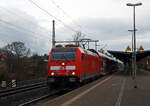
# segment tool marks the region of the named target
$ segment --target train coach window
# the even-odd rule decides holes
[[[75,60],[76,58],[76,48],[70,48],[66,49],[53,49],[52,54],[52,60],[57,60],[55,61],[60,60]]]

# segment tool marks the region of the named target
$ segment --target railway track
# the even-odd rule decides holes
[[[31,104],[32,106],[37,106],[37,104],[36,103],[38,103],[40,101],[50,98],[53,99],[61,95],[65,94],[66,92],[69,92],[69,90],[66,89],[61,89],[61,90],[55,90],[56,91],[50,92],[50,94],[44,95],[43,96],[34,99],[23,103],[24,103],[20,104],[18,106],[30,106]],[[64,90],[65,92],[63,92]],[[63,92],[63,93],[62,92]]]
[[[64,94],[69,92],[77,88],[72,88],[73,89],[69,88],[65,88],[67,89],[62,89],[56,90],[52,92],[50,92],[50,94],[42,96],[38,98],[33,99],[29,101],[23,103],[17,106],[40,106],[40,104],[45,103],[43,102],[48,101],[56,98],[62,95],[64,95]],[[85,84],[82,84],[81,87],[90,83],[94,81],[90,81]],[[102,77],[95,79],[95,81],[101,78],[104,78]],[[109,76],[104,76],[107,77]],[[80,87],[76,87],[78,88]]]
[[[47,87],[46,82],[41,82],[39,83],[33,84],[25,86],[18,87],[10,89],[8,89],[0,91],[0,98],[3,97],[8,96],[22,92],[24,92],[30,90],[37,89],[38,88]]]
[[[29,100],[29,98],[35,98],[35,97],[40,95],[40,96],[44,95],[44,91],[46,93],[48,92],[47,88],[48,90],[47,86],[47,82],[48,81],[44,80],[43,81],[30,84],[16,87],[14,88],[4,89],[6,90],[0,90],[0,106],[18,106],[18,104],[22,103]]]
[[[62,95],[64,95],[64,94],[69,92],[77,88],[80,88],[78,87],[74,88],[71,89],[71,88],[60,89],[50,92],[50,94],[42,96],[38,98],[36,98],[32,100],[25,102],[17,106],[40,106],[38,105],[42,103],[43,101],[44,103],[44,100],[47,100],[45,99],[50,100],[51,100],[56,98]],[[81,87],[87,84],[93,82],[91,81],[87,82],[86,84],[82,84]],[[97,80],[99,79],[94,79]],[[38,102],[42,102],[40,103]]]
[[[43,100],[47,99],[45,98],[49,98],[53,99],[70,91],[74,89],[67,89],[69,88],[61,89],[56,89],[50,92],[49,91],[48,87],[47,86],[47,81],[45,80],[42,82],[37,83],[37,82],[33,84],[27,85],[22,86],[10,89],[8,89],[0,91],[0,104],[1,104],[0,106],[29,106],[30,104],[34,104],[32,105],[35,106],[37,105],[33,105],[35,104],[42,101]]]
[[[48,87],[47,86],[47,81],[43,81],[43,82],[36,83],[38,82],[29,85],[25,85],[18,87],[9,89],[1,90],[0,93],[0,106],[26,106],[30,104],[34,103],[43,99],[45,99],[51,97],[56,94],[58,98],[59,95],[61,95],[60,92],[66,89],[57,89],[50,92],[49,91]]]

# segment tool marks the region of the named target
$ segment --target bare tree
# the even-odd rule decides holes
[[[18,57],[20,57],[18,58],[26,56],[30,55],[30,51],[31,52],[29,48],[28,50],[23,42],[13,42],[10,44],[6,45],[3,49],[8,51],[12,53]]]
[[[80,32],[77,32],[72,36],[74,41],[79,41],[85,37],[86,36],[82,35],[83,34],[79,31]],[[81,44],[78,42],[74,42],[76,43],[74,44],[79,46]]]
[[[26,56],[30,55],[30,49],[27,48],[23,42],[18,42],[20,41],[16,42],[12,42],[12,43],[7,45],[4,47],[3,48],[4,50],[9,52],[15,56],[15,57],[12,58],[15,58],[16,57],[17,60],[16,61],[15,65],[19,67],[18,69],[21,68],[21,64],[23,64],[24,58],[24,57],[28,57]],[[8,58],[11,59],[12,57]],[[13,62],[15,62],[14,60]]]

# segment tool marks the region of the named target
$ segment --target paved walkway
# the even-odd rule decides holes
[[[139,71],[137,77],[137,84],[138,88],[134,88],[134,82],[131,77],[131,76],[120,73],[117,74],[104,77],[89,84],[75,90],[57,98],[53,100],[51,100],[41,105],[42,106],[150,106],[150,72],[143,71]]]

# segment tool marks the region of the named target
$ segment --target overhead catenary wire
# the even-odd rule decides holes
[[[9,39],[8,41],[13,41],[13,40],[13,36],[12,36],[10,37],[10,34],[11,36],[12,34],[6,32],[4,32],[6,33],[0,32],[0,36],[3,36],[4,35],[3,39],[5,38],[9,38]],[[32,38],[38,39],[37,40],[33,40],[36,41],[34,43],[36,43],[37,46],[39,43],[39,41],[44,41],[42,40],[37,41],[39,38],[39,35],[38,37],[34,36],[32,36]],[[32,39],[32,43],[30,40],[24,39],[19,39],[24,42],[24,41],[29,43],[26,44],[33,44],[33,41]],[[15,28],[15,30],[20,31],[20,30],[14,27],[6,26],[6,27],[10,29]],[[5,44],[9,44],[7,42],[7,40],[4,40],[1,39],[0,41],[4,43],[5,41]],[[44,37],[40,37],[40,39],[46,39]],[[30,35],[29,37],[31,40],[31,37]],[[47,41],[50,41],[48,39],[50,38],[48,38]],[[1,27],[4,28],[4,27],[5,26]],[[27,33],[26,30],[25,32]],[[10,38],[11,38],[12,37],[12,38],[11,40]],[[42,49],[44,50],[43,47]],[[31,33],[29,34],[31,35]]]
[[[5,30],[3,29],[0,34],[1,38],[2,37],[4,38],[0,41],[2,42],[6,44],[7,44],[6,42],[15,40],[13,35],[15,35],[15,33],[13,34],[11,33],[13,29],[14,31],[15,29],[16,33],[21,33],[18,35],[22,35],[22,33],[24,33],[24,37],[28,37],[28,39],[26,39],[25,39],[20,36],[18,37],[20,38],[16,37],[19,39],[24,42],[28,42],[30,44],[34,43],[39,44],[39,42],[41,42],[45,40],[47,40],[48,43],[50,38],[49,36],[45,36],[50,34],[50,31],[45,31],[47,30],[43,28],[38,25],[35,27],[39,30],[35,30],[39,32],[36,32],[30,31],[33,29],[28,30],[30,29],[27,27],[21,27],[25,25],[20,24],[22,25],[20,27],[20,25],[13,24],[9,21],[10,22],[3,20],[0,21],[2,23],[3,23],[5,24],[0,24],[0,27],[1,29],[5,27]],[[6,13],[5,14],[5,16],[3,13],[4,19],[8,19],[6,18],[10,19],[10,16],[14,17],[12,15],[19,17],[22,19],[25,19],[25,17],[21,16],[18,14],[14,12],[8,10],[4,8],[0,7],[1,11]],[[26,19],[26,20],[32,24],[36,24],[35,23],[31,21]],[[25,36],[25,35],[29,35],[30,36]],[[32,37],[32,41],[30,40],[29,39],[31,39]],[[10,40],[7,41],[7,39],[8,39]],[[4,11],[1,10],[3,9]],[[4,40],[5,38],[6,40]]]
[[[65,27],[76,33],[79,32],[81,31],[78,31],[74,29],[73,28],[66,24],[61,20],[60,19],[53,15],[49,12],[41,7],[36,3],[32,0],[28,0],[29,2],[33,4],[41,10],[51,17],[52,17],[58,21],[59,22],[63,24],[64,26]],[[87,33],[83,32],[85,33],[81,32],[81,34],[85,36],[86,36],[90,33]],[[94,34],[89,34],[92,35]]]
[[[6,12],[8,15],[8,12],[11,17],[10,13],[11,14],[15,16],[20,17],[22,19],[24,19],[33,24],[36,24],[34,23],[30,20],[26,19],[25,17],[18,14],[9,10],[2,7],[0,7],[0,8]],[[42,28],[44,27],[38,26],[38,28],[46,33],[51,33],[49,32],[44,30],[46,29]]]
[[[1,42],[3,42],[3,46],[1,44],[0,47],[3,47],[4,47],[11,42],[13,42],[13,40],[11,39],[7,41],[5,39],[5,41],[0,39]],[[30,45],[34,43],[30,41],[25,39],[20,40],[24,43],[24,41],[27,42],[26,44],[31,46],[32,48],[32,46],[35,47],[32,45]],[[9,35],[5,33],[1,33],[0,31],[0,35],[4,35],[5,37],[8,36],[10,36]],[[38,48],[34,48],[32,52],[34,53],[36,51],[34,50]],[[36,45],[38,45],[40,43],[36,41],[35,43],[38,43]],[[45,52],[45,49],[44,48],[40,48],[43,49]],[[11,37],[9,37],[9,38],[10,38]],[[8,43],[8,41],[9,41],[9,42]],[[38,46],[36,46],[36,47],[37,47]]]
[[[52,17],[58,21],[59,22],[63,24],[64,26],[65,27],[69,29],[74,32],[79,32],[68,25],[66,24],[61,20],[56,17],[46,10],[42,8],[37,4],[33,1],[31,0],[27,0],[30,2],[40,9],[41,10],[51,17]]]
[[[34,36],[31,36],[35,38],[37,39],[38,38],[43,38],[41,39],[45,38],[41,36],[41,35],[37,37],[37,36],[34,35],[36,34],[30,33],[27,31],[22,29],[17,26],[14,26],[13,24],[0,20],[0,22],[3,22],[5,24],[10,25],[6,27],[8,28],[14,30],[15,28],[16,31],[21,32],[22,31],[28,34],[29,36],[29,34]],[[44,36],[48,38],[50,37],[46,36]],[[37,33],[36,35],[38,35]],[[13,29],[12,29],[12,28],[13,28]]]
[[[24,31],[30,32],[34,34],[39,35],[41,36],[42,35],[32,31],[20,26],[17,26],[9,22],[5,21],[1,19],[0,18],[0,22],[2,22],[11,26],[18,28],[20,31],[20,29]]]
[[[44,12],[51,17],[52,17],[58,21],[59,22],[63,24],[64,26],[65,27],[76,33],[80,31],[78,31],[72,28],[68,25],[66,24],[61,20],[56,17],[46,10],[42,8],[37,4],[33,1],[31,0],[27,0],[30,2],[40,9]],[[81,32],[81,34],[86,35],[88,34]]]
[[[57,4],[56,3],[54,0],[50,0],[54,5],[66,15],[73,23],[81,29],[82,28],[83,28],[79,23],[78,25],[76,21],[74,21],[74,20],[68,13],[63,10],[63,8],[62,8]],[[88,33],[84,31],[84,34],[82,30],[81,34],[83,34],[83,36],[90,35],[94,35],[90,33]],[[76,31],[79,32],[81,31]]]
[[[0,32],[1,37],[3,34],[5,38],[9,38],[9,41],[14,40],[12,39],[10,39],[10,34],[4,33],[2,33]],[[22,39],[22,41],[27,41],[29,43],[31,42],[25,39]],[[2,42],[6,42],[8,40],[2,40]],[[11,37],[13,38],[13,36]],[[1,39],[0,38],[0,40],[1,40]]]
[[[75,22],[74,19],[66,12],[57,4],[56,3],[54,0],[50,0],[53,5],[54,3],[55,7],[56,7],[63,12],[63,14],[67,16],[74,24],[80,28],[83,27],[81,25],[77,24],[76,20]]]

